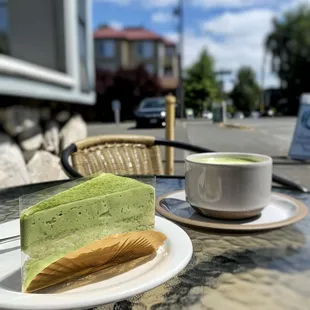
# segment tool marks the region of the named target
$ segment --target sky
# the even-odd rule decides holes
[[[310,3],[310,0],[184,0],[185,6],[184,14],[185,20],[184,67],[191,65],[198,57],[203,48],[207,48],[208,52],[214,57],[217,70],[231,70],[232,75],[225,77],[225,88],[228,92],[233,86],[235,74],[240,66],[251,66],[255,71],[258,82],[261,83],[262,79],[261,71],[264,52],[263,46],[264,38],[272,29],[272,18],[279,16],[288,9],[292,9],[303,3]],[[179,0],[93,0],[93,26],[95,30],[100,24],[109,24],[116,28],[131,26],[143,26],[173,40],[177,41],[177,21],[172,13]],[[264,83],[265,87],[277,87],[279,82],[276,76],[270,72],[270,66],[267,62]]]

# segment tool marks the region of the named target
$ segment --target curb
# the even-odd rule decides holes
[[[256,130],[252,127],[247,126],[238,124],[228,124],[220,123],[218,126],[222,128],[226,128],[230,129],[228,128],[243,130],[251,131],[255,131]]]

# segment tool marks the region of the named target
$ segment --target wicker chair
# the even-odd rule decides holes
[[[87,176],[100,171],[120,174],[123,175],[144,175],[148,174],[163,175],[164,173],[159,145],[165,145],[172,146],[195,152],[212,152],[207,149],[180,142],[155,139],[154,137],[148,136],[126,135],[101,135],[87,138],[70,145],[62,154],[61,160],[64,168],[67,174],[72,177]],[[69,156],[72,161],[72,167],[69,163]]]
[[[61,156],[61,162],[64,169],[70,177],[75,177],[88,176],[101,171],[106,172],[123,175],[163,175],[164,173],[159,145],[178,148],[192,152],[215,152],[211,150],[182,142],[157,139],[151,136],[125,135],[101,135],[87,138],[76,142],[67,147],[63,152]],[[304,192],[308,191],[304,187],[291,181],[275,175],[273,175],[273,181],[277,183]],[[68,162],[71,157],[72,165]]]

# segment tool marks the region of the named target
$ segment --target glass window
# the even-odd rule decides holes
[[[84,0],[79,0],[78,3],[78,17],[77,15],[78,23],[78,36],[79,48],[80,66],[81,91],[88,92],[90,89],[90,83],[87,62],[87,42],[86,27],[85,20],[84,16],[85,18],[86,1]]]
[[[0,54],[9,54],[9,48],[8,29],[9,25],[8,24],[8,5],[7,1],[0,0]]]
[[[163,98],[154,98],[150,99],[144,99],[141,105],[142,110],[143,109],[156,108],[164,108],[165,106],[165,99]]]
[[[115,53],[115,41],[113,40],[101,40],[99,44],[99,51],[100,55],[104,57],[108,57],[110,58],[114,57]]]
[[[20,60],[49,69],[66,73],[65,41],[64,20],[64,8],[63,1],[58,0],[52,1],[38,1],[34,0],[20,1],[16,0],[8,1],[0,0],[0,53],[8,54],[13,58]],[[34,7],[40,14],[34,13]]]
[[[158,43],[158,54],[160,58],[163,58],[165,55],[165,49],[164,44],[160,43],[159,45]]]
[[[146,71],[151,75],[155,74],[154,73],[154,68],[153,64],[145,64],[144,66]]]
[[[173,70],[172,66],[166,66],[164,69],[164,75],[167,76],[173,76]]]
[[[137,43],[137,54],[142,58],[152,58],[154,55],[154,42],[150,41],[142,41]]]
[[[85,22],[86,20],[86,13],[85,0],[78,0],[78,15],[81,20]]]
[[[173,47],[166,47],[166,56],[169,56],[170,57],[174,55],[175,53],[175,48]]]
[[[115,72],[117,69],[116,64],[112,62],[108,63],[100,63],[96,65],[97,69],[106,71]]]

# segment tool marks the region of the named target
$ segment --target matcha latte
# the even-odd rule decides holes
[[[220,153],[205,153],[189,155],[186,159],[186,168],[185,185],[186,199],[194,208],[200,210],[201,213],[208,216],[226,219],[242,219],[252,217],[258,215],[269,203],[271,192],[272,170],[272,159],[267,156],[259,154],[245,153],[222,152]]]
[[[232,155],[231,157],[227,156],[223,156],[221,157],[197,157],[192,159],[192,161],[197,163],[214,164],[248,164],[260,162],[256,159],[252,158],[233,157]]]

